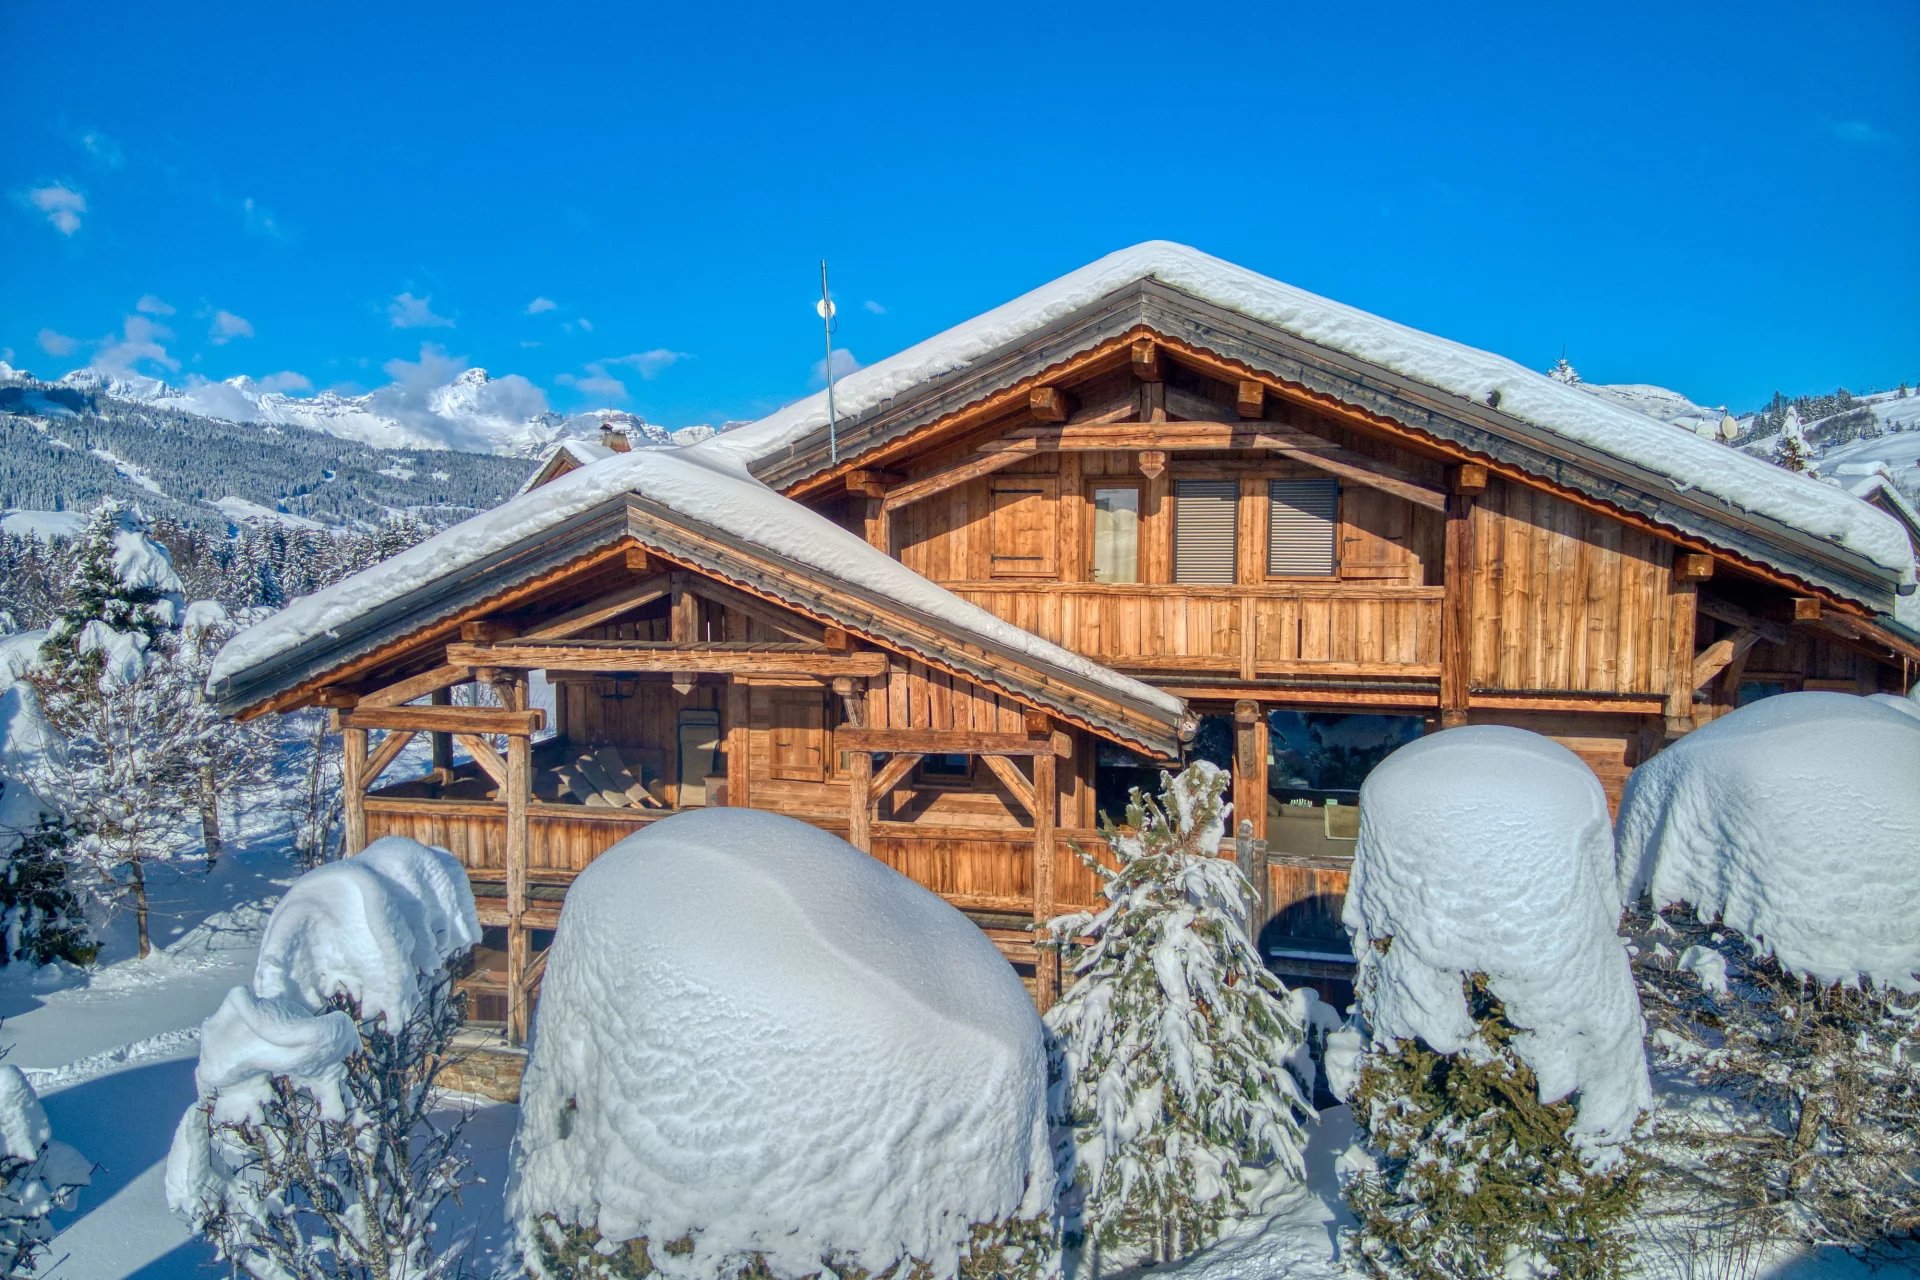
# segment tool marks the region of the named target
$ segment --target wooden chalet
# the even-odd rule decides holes
[[[1205,756],[1231,770],[1235,811],[1265,848],[1262,944],[1278,969],[1326,983],[1345,975],[1341,910],[1365,773],[1398,744],[1442,726],[1485,721],[1539,730],[1577,751],[1615,799],[1630,768],[1674,737],[1750,698],[1785,689],[1906,690],[1920,638],[1894,618],[1913,589],[1913,557],[1900,526],[1839,489],[1787,473],[1498,360],[1306,295],[1175,245],[1123,252],[841,382],[835,422],[818,397],[698,446],[549,461],[526,493],[235,638],[214,674],[220,704],[239,716],[328,705],[344,730],[348,849],[397,833],[449,848],[467,863],[497,941],[498,1014],[519,1039],[564,891],[577,871],[626,833],[681,808],[720,804],[777,809],[836,831],[971,914],[1050,1001],[1058,977],[1032,947],[1032,924],[1094,899],[1094,877],[1071,853],[1164,762]],[[392,781],[390,766],[415,734],[432,737],[432,771]]]

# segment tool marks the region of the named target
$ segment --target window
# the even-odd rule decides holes
[[[1271,576],[1330,576],[1335,573],[1338,488],[1337,482],[1329,478],[1273,479],[1269,485],[1269,538],[1267,575]]]
[[[1111,485],[1102,484],[1091,487],[1092,535],[1091,581],[1098,583],[1138,583],[1139,521],[1142,493],[1138,484]]]
[[[1096,812],[1116,823],[1124,821],[1132,790],[1137,789],[1149,795],[1158,793],[1161,767],[1147,757],[1103,740],[1096,742],[1094,780]]]
[[[1268,713],[1268,791],[1273,800],[1283,805],[1293,802],[1354,804],[1363,779],[1392,751],[1420,736],[1425,726],[1421,717],[1371,714],[1350,714],[1273,710]]]
[[[1033,476],[993,480],[989,490],[990,573],[995,576],[1057,577],[1059,539],[1057,534],[1058,482],[1055,476]]]
[[[1238,482],[1233,480],[1192,479],[1175,481],[1175,517],[1174,580],[1180,583],[1209,584],[1232,584],[1236,579],[1236,529]]]
[[[828,757],[825,696],[816,689],[776,689],[771,692],[770,711],[770,776],[777,780],[818,783],[826,782]]]
[[[972,756],[948,752],[923,755],[918,767],[919,776],[922,781],[934,785],[962,785],[970,781],[972,773]]]

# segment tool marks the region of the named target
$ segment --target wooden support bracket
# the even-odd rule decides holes
[[[1261,419],[1265,413],[1266,390],[1265,385],[1253,379],[1242,379],[1237,382],[1236,410],[1241,419]]]
[[[1707,580],[1712,577],[1714,570],[1714,560],[1711,555],[1694,553],[1678,553],[1674,559],[1674,575],[1679,582],[1699,582]]]
[[[996,755],[985,755],[980,758],[1001,784],[1030,816],[1035,813],[1035,794],[1031,783],[1007,757]]]
[[[1159,344],[1151,338],[1141,338],[1132,343],[1130,353],[1130,365],[1135,378],[1144,382],[1161,382],[1164,378],[1164,369]]]
[[[1074,404],[1073,397],[1059,388],[1048,386],[1032,388],[1029,398],[1029,409],[1033,416],[1044,422],[1063,423],[1072,415]]]

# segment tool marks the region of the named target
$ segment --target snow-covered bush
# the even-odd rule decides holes
[[[1123,825],[1103,829],[1119,868],[1086,858],[1100,879],[1105,907],[1054,921],[1056,938],[1091,940],[1072,967],[1071,984],[1047,1017],[1063,1061],[1055,1117],[1073,1131],[1068,1221],[1101,1256],[1101,1264],[1177,1259],[1205,1245],[1245,1209],[1250,1192],[1303,1175],[1303,1121],[1313,1113],[1288,1064],[1304,1060],[1302,1003],[1267,971],[1244,927],[1252,891],[1235,863],[1217,856],[1226,821],[1226,773],[1200,762],[1164,780],[1158,798],[1133,792]]]
[[[1751,704],[1699,729],[1634,771],[1623,800],[1619,823],[1619,872],[1639,946],[1634,963],[1666,1096],[1656,1129],[1664,1188],[1678,1202],[1766,1233],[1864,1247],[1920,1232],[1920,720],[1892,700],[1831,693],[1794,693]]]
[[[259,1280],[354,1277],[364,1280],[425,1280],[450,1273],[459,1253],[435,1242],[438,1210],[462,1183],[465,1165],[457,1152],[461,1121],[435,1115],[444,1102],[436,1083],[462,1015],[454,970],[480,935],[470,885],[451,854],[390,836],[353,859],[309,872],[294,883],[268,920],[251,988],[236,987],[205,1026],[196,1078],[200,1099],[181,1120],[166,1167],[169,1206],[213,1242],[221,1258]]]
[[[52,1138],[50,1124],[34,1089],[17,1067],[0,1063],[0,1277],[33,1276],[40,1255],[53,1235],[50,1213],[71,1205],[78,1190],[90,1184],[92,1165],[70,1146]]]
[[[1344,920],[1354,939],[1359,1011],[1370,1038],[1350,1099],[1364,1139],[1344,1164],[1347,1198],[1359,1220],[1353,1252],[1370,1273],[1388,1277],[1481,1277],[1517,1264],[1566,1277],[1618,1275],[1627,1255],[1623,1227],[1643,1188],[1637,1159],[1628,1146],[1651,1096],[1641,1043],[1642,1021],[1622,939],[1607,808],[1598,779],[1572,752],[1538,735],[1496,725],[1447,730],[1399,749],[1368,777],[1360,795],[1361,827]]]
[[[1046,1259],[1054,1175],[1046,1122],[1046,1057],[1041,1024],[1015,973],[982,933],[944,901],[829,833],[790,818],[742,809],[715,809],[672,816],[624,839],[584,870],[568,893],[546,971],[522,1094],[515,1177],[507,1198],[528,1267],[538,1276],[804,1277],[822,1273],[939,1277],[1033,1273]]]

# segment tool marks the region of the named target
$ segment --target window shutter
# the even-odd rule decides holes
[[[990,502],[989,533],[991,575],[1057,577],[1059,542],[1056,526],[1058,507],[1058,478],[1051,476],[1031,476],[992,481],[989,488]]]
[[[1183,583],[1232,584],[1236,576],[1236,504],[1239,482],[1232,480],[1191,480],[1175,481],[1175,581]]]
[[[1269,488],[1269,536],[1268,575],[1273,576],[1330,576],[1336,571],[1335,548],[1338,485],[1333,479],[1310,478],[1271,480]]]
[[[824,696],[812,690],[776,690],[773,694],[771,708],[771,777],[780,780],[817,783],[826,781],[827,770]]]

